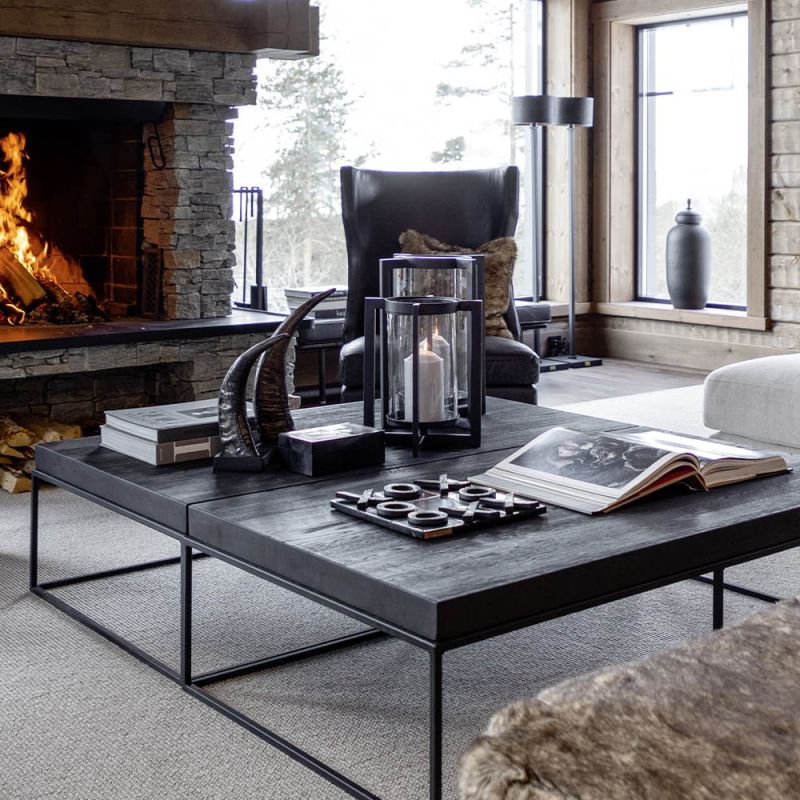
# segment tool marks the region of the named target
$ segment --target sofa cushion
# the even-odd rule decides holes
[[[499,238],[485,243],[474,249],[443,243],[431,236],[412,230],[408,230],[400,235],[399,240],[403,252],[416,255],[471,254],[485,254],[484,296],[485,335],[514,339],[503,317],[509,309],[510,290],[517,253],[517,245],[512,237]]]
[[[562,683],[529,700],[515,703],[494,715],[484,736],[477,740],[462,759],[459,782],[462,800],[707,800],[711,798],[736,798],[740,800],[782,800],[800,795],[800,693],[797,689],[800,672],[800,601],[791,600],[725,629],[638,663],[618,666]]]
[[[713,371],[705,380],[703,413],[705,426],[726,433],[795,448],[800,447],[800,354],[788,354],[755,359],[725,366]]]
[[[512,339],[490,336],[485,336],[485,346],[486,382],[488,386],[502,385],[507,386],[530,386],[538,381],[539,373],[539,363],[536,354],[527,346]],[[364,338],[360,337],[343,345],[340,354],[340,376],[342,384],[351,388],[363,387]]]
[[[508,386],[529,386],[536,383],[539,377],[539,360],[533,350],[526,345],[513,339],[486,335],[485,340],[485,358],[486,380],[487,386],[503,385]]]

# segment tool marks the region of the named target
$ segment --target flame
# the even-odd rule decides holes
[[[25,163],[27,159],[25,134],[18,132],[11,132],[0,140],[0,183],[0,253],[6,251],[41,284],[47,296],[41,307],[56,306],[60,313],[90,314],[97,309],[96,303],[86,311],[85,299],[89,297],[94,300],[91,288],[84,278],[79,262],[61,252],[56,244],[52,247],[30,227],[33,222],[33,214],[27,207],[28,188]],[[13,295],[14,287],[0,283],[0,311],[10,325],[23,324],[27,316],[25,308],[20,306],[20,298]]]
[[[2,285],[0,283],[0,300],[4,301],[5,309],[7,312],[16,313],[17,317],[14,319],[8,319],[9,324],[14,325],[18,325],[24,322],[26,315],[25,310],[11,302],[11,298],[10,297]]]
[[[28,231],[23,222],[32,222],[32,213],[24,206],[28,191],[26,173],[24,162],[27,157],[25,150],[26,140],[24,134],[12,132],[0,140],[0,149],[8,166],[5,171],[0,170],[0,179],[2,179],[2,191],[0,195],[0,246],[8,249],[17,260],[32,273],[38,271],[41,257],[45,255],[46,249],[39,258],[32,249]]]

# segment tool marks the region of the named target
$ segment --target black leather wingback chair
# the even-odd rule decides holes
[[[410,227],[451,244],[473,248],[498,237],[513,236],[518,218],[519,175],[517,167],[480,170],[429,172],[391,172],[359,169],[347,166],[341,168],[342,211],[348,258],[348,297],[340,364],[343,402],[361,400],[363,391],[364,297],[379,295],[379,261],[399,251],[399,235]],[[536,403],[536,385],[539,375],[538,356],[521,341],[521,332],[512,296],[505,319],[514,339],[487,336],[485,345],[487,394],[532,404]]]

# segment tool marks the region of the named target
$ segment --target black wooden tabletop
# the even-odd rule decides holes
[[[320,480],[283,471],[248,475],[213,473],[207,463],[155,468],[99,446],[97,438],[38,447],[36,469],[196,539],[430,641],[448,643],[515,625],[537,615],[556,614],[710,570],[717,566],[800,544],[800,473],[793,473],[718,489],[706,494],[661,494],[606,516],[590,517],[553,507],[544,516],[440,540],[420,541],[363,522],[332,510],[329,503],[338,489],[356,490],[445,473],[462,478],[483,471],[538,434],[556,425],[596,431],[624,428],[624,424],[490,398],[481,449],[426,453],[416,460],[407,449],[388,448],[385,467],[346,472]],[[360,403],[298,412],[298,428],[360,418]]]
[[[338,489],[358,490],[391,482],[412,480],[427,470],[423,464],[386,471],[369,480],[349,475],[299,488],[246,495],[233,502],[221,500],[190,507],[190,536],[427,639],[444,643],[514,624],[537,615],[556,614],[582,604],[589,605],[711,570],[715,566],[800,544],[800,475],[796,472],[700,493],[679,493],[652,497],[607,515],[591,517],[551,506],[543,516],[467,534],[426,541],[412,539],[331,510],[328,503]],[[498,462],[503,453],[473,453],[435,464],[435,468],[460,478],[475,474]],[[558,423],[575,424],[565,416]]]
[[[213,473],[208,460],[169,466],[156,467],[100,446],[99,436],[38,446],[36,452],[37,471],[62,480],[181,533],[187,533],[187,510],[191,504],[267,490],[284,489],[306,485],[319,480],[283,470],[263,473]],[[568,420],[575,427],[590,430],[609,430],[624,427],[621,423],[594,419],[488,397],[487,413],[483,421],[483,453],[519,447],[540,431]],[[359,402],[308,409],[293,413],[296,427],[304,428],[347,421],[362,422],[363,406]],[[409,449],[391,447],[386,450],[385,468],[439,460],[470,450],[424,452],[415,460]],[[365,471],[368,475],[381,471],[377,468]]]

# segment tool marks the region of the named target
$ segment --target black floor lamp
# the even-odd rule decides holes
[[[601,358],[576,354],[575,341],[576,296],[575,275],[575,223],[574,131],[576,126],[591,127],[593,123],[593,97],[559,97],[546,95],[515,96],[512,101],[513,121],[515,125],[531,126],[532,132],[535,126],[567,126],[568,135],[569,261],[568,335],[569,353],[554,360],[563,360],[571,368],[598,366],[602,364]],[[537,245],[537,237],[541,235],[536,220],[538,216],[534,208],[534,223],[531,227],[534,249]]]

